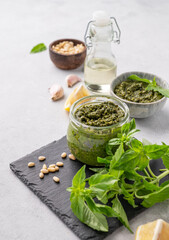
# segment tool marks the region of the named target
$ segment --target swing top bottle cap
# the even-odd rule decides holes
[[[93,21],[95,22],[94,24],[99,27],[101,27],[109,24],[110,22],[110,18],[106,12],[104,11],[95,11],[93,14]]]

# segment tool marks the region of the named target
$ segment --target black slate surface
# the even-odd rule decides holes
[[[71,186],[72,179],[76,172],[81,168],[82,164],[77,161],[72,161],[67,158],[63,160],[64,164],[64,167],[60,167],[60,171],[55,173],[51,173],[45,176],[43,180],[39,178],[39,173],[44,163],[48,165],[62,160],[60,156],[62,152],[70,153],[67,144],[66,136],[61,139],[53,142],[43,147],[20,159],[11,163],[10,166],[11,169],[21,181],[25,183],[51,210],[82,240],[101,240],[121,226],[121,223],[115,218],[108,218],[109,227],[109,231],[110,232],[106,233],[95,231],[82,223],[74,216],[70,208],[70,200],[69,202],[70,193],[66,191],[67,187]],[[133,218],[145,209],[141,207],[135,209],[130,206],[126,201],[121,201],[127,213],[129,220]],[[161,161],[156,161],[156,163],[153,167],[156,172],[157,166],[163,168]],[[28,168],[27,164],[31,161],[35,162],[36,166],[32,168]],[[53,181],[54,174],[60,178],[60,183],[58,184]],[[37,159],[39,155],[45,156],[46,160],[41,162]],[[87,176],[90,176],[91,171],[87,169]]]

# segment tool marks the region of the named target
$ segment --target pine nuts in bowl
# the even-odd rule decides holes
[[[86,47],[84,43],[82,41],[74,39],[61,39],[53,42],[49,45],[49,53],[51,61],[55,64],[56,67],[66,70],[75,69],[82,65],[85,59],[86,55]]]

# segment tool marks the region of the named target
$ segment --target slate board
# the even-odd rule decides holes
[[[115,218],[108,218],[109,229],[108,233],[99,232],[92,229],[82,223],[75,217],[70,208],[70,200],[69,202],[70,193],[66,191],[66,188],[71,186],[72,179],[76,172],[82,167],[82,163],[76,161],[72,161],[67,157],[64,161],[64,167],[60,168],[60,172],[52,173],[45,175],[44,179],[39,179],[39,173],[44,163],[47,165],[55,163],[62,160],[60,156],[62,152],[70,153],[67,144],[66,136],[61,139],[53,142],[43,147],[20,159],[11,163],[10,166],[11,169],[21,181],[25,183],[49,208],[82,240],[101,240],[121,226],[121,223]],[[143,207],[133,208],[125,201],[121,201],[126,211],[129,220],[133,218],[141,212],[145,210]],[[161,161],[154,161],[155,165],[154,164],[153,169],[158,175],[157,167],[164,168]],[[36,166],[32,168],[28,168],[27,164],[31,161],[36,162]],[[54,174],[60,178],[60,183],[58,184],[53,181]],[[46,160],[41,162],[37,159],[39,155],[45,156]],[[89,176],[91,175],[91,171],[87,168],[86,174]]]

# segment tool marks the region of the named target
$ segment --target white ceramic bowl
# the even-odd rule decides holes
[[[145,118],[150,116],[154,114],[160,110],[164,105],[167,99],[168,98],[164,97],[159,100],[155,102],[147,103],[138,103],[129,101],[121,98],[117,96],[114,92],[115,86],[126,80],[127,80],[128,77],[133,74],[137,75],[142,78],[146,78],[152,80],[153,80],[154,76],[158,85],[164,88],[169,88],[169,87],[166,81],[165,81],[159,77],[153,74],[142,72],[127,72],[125,73],[124,73],[115,78],[112,82],[110,88],[111,95],[114,96],[120,100],[124,102],[128,105],[130,112],[130,116],[136,118]]]

